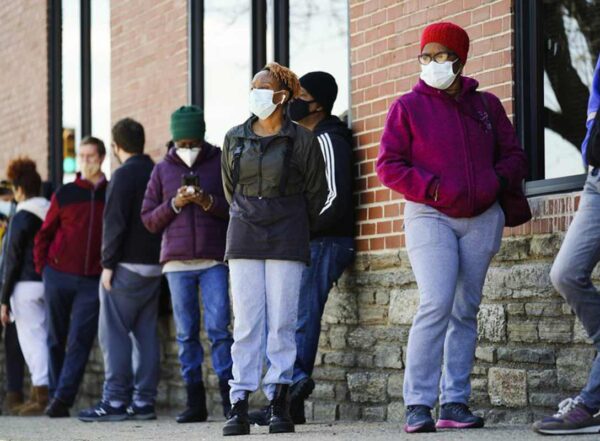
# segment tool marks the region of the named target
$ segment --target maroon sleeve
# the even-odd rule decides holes
[[[436,179],[434,175],[411,164],[411,146],[412,138],[410,125],[406,111],[400,100],[396,100],[389,110],[385,124],[376,165],[377,174],[380,180],[384,185],[393,190],[418,201],[425,201],[430,187]]]
[[[47,262],[49,249],[51,244],[60,225],[60,210],[56,195],[53,195],[51,199],[49,210],[41,227],[34,240],[34,261],[36,272],[41,274]]]

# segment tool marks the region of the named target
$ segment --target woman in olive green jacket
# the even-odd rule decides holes
[[[223,147],[222,169],[225,194],[230,204],[230,221],[227,234],[226,258],[229,262],[234,315],[233,376],[231,391],[232,411],[224,429],[224,436],[250,433],[247,414],[249,393],[256,391],[260,383],[264,355],[268,358],[269,368],[263,382],[263,389],[271,404],[270,432],[274,433],[294,431],[287,406],[288,390],[291,383],[296,352],[295,333],[299,291],[303,267],[310,263],[309,240],[310,227],[318,217],[327,195],[327,186],[324,161],[318,142],[311,132],[292,122],[286,115],[286,104],[300,93],[299,80],[292,71],[276,63],[270,63],[253,78],[250,96],[250,110],[254,115],[244,123],[233,128],[227,133]]]

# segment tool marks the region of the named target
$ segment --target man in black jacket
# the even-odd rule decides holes
[[[112,130],[114,154],[122,165],[115,171],[108,187],[103,222],[102,255],[102,271],[100,293],[99,341],[104,356],[105,380],[102,400],[94,407],[83,411],[78,415],[81,421],[118,421],[129,419],[143,420],[156,418],[154,407],[159,374],[159,344],[157,332],[158,303],[160,290],[161,272],[159,257],[161,236],[148,232],[142,222],[140,214],[143,198],[154,164],[150,157],[144,154],[145,136],[143,126],[129,117],[116,123]],[[130,333],[133,337],[134,350]]]
[[[296,335],[297,353],[291,390],[290,414],[295,424],[305,423],[304,408],[304,401],[311,393],[315,386],[311,377],[317,352],[321,326],[321,319],[329,292],[346,268],[352,263],[354,256],[354,208],[352,198],[352,184],[353,180],[352,165],[352,133],[338,117],[330,114],[337,96],[338,89],[334,76],[324,72],[310,72],[300,78],[301,92],[300,97],[290,104],[289,111],[291,119],[313,132],[318,139],[325,162],[328,187],[328,196],[311,234],[310,250],[311,254],[311,265],[304,270],[299,300],[298,319]],[[268,422],[268,409],[250,413],[252,422],[265,426]]]

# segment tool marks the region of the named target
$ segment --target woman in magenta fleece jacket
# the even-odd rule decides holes
[[[499,250],[505,219],[497,197],[506,186],[520,186],[526,174],[526,159],[513,128],[499,99],[490,93],[477,91],[478,81],[461,75],[469,49],[469,37],[463,29],[451,23],[438,23],[426,27],[421,40],[421,79],[411,92],[397,99],[390,108],[384,130],[377,162],[377,175],[386,186],[404,195],[406,202],[404,214],[406,246],[420,293],[420,304],[409,335],[404,386],[404,400],[407,407],[405,431],[410,432],[427,432],[442,428],[474,428],[483,426],[483,419],[472,414],[467,405],[470,393],[470,377],[477,339],[477,317],[485,278],[491,259]],[[436,425],[430,413],[439,398],[441,406],[440,418]]]

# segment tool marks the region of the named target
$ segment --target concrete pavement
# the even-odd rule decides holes
[[[100,423],[83,423],[74,418],[54,420],[43,417],[30,418],[0,417],[0,440],[5,441],[59,441],[120,441],[124,440],[165,441],[191,440],[196,441],[225,440],[221,433],[223,422],[179,425],[170,417],[161,417],[158,421],[142,422]],[[400,424],[384,423],[339,422],[334,424],[320,424],[314,423],[298,426],[296,434],[276,435],[269,435],[266,427],[252,427],[252,436],[233,438],[240,440],[245,439],[252,441],[284,439],[298,441],[355,440],[382,441],[386,440],[451,441],[538,441],[546,439],[534,433],[527,427],[520,426],[516,427],[497,426],[479,430],[463,431],[443,431],[433,434],[409,435],[402,432]],[[598,440],[598,435],[576,437],[577,440]],[[560,439],[563,437],[554,437],[550,439]]]

